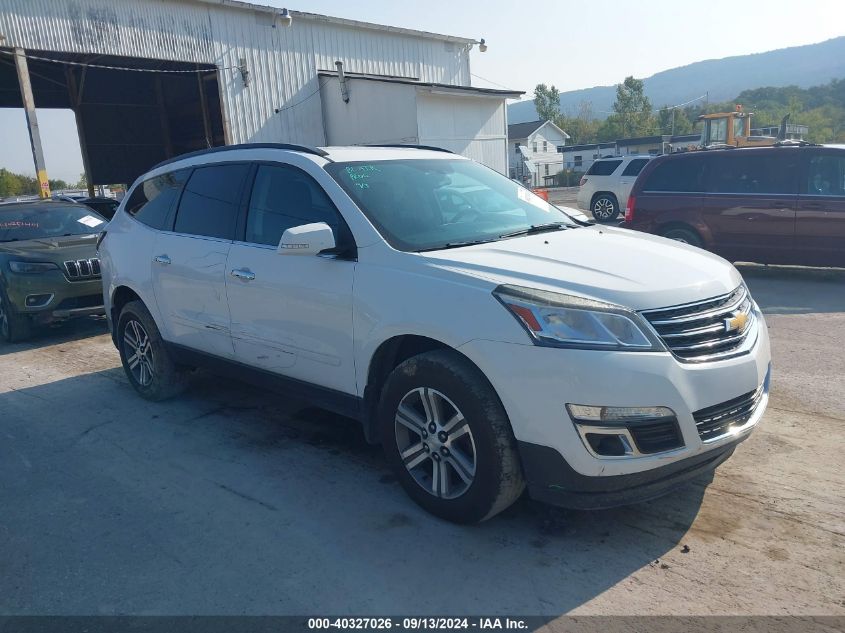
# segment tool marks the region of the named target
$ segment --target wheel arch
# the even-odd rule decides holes
[[[117,345],[117,341],[116,336],[118,319],[123,308],[129,302],[137,300],[143,302],[143,300],[138,293],[128,286],[124,285],[120,285],[113,290],[111,295],[110,308],[111,333],[113,342]]]
[[[667,232],[673,229],[682,229],[690,231],[698,236],[701,240],[703,245],[707,246],[711,242],[712,238],[710,232],[706,226],[702,226],[695,223],[682,220],[670,220],[657,225],[654,232],[662,237]]]
[[[602,191],[597,191],[592,195],[590,203],[591,210],[597,198],[604,196],[612,197],[619,211],[620,210],[618,197],[611,191],[600,190]]]
[[[429,351],[442,350],[453,352],[463,358],[475,367],[485,379],[489,380],[481,369],[473,360],[451,345],[437,339],[420,335],[406,334],[393,336],[380,344],[371,357],[367,370],[367,379],[363,399],[364,413],[363,420],[365,436],[368,442],[375,443],[379,442],[378,421],[376,411],[386,379],[397,366],[409,358]]]

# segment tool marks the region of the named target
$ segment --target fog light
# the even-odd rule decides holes
[[[632,450],[625,436],[621,435],[608,435],[593,433],[587,433],[585,436],[589,445],[593,450],[595,454],[603,456],[622,456],[632,454]]]
[[[54,295],[51,294],[39,294],[35,295],[28,295],[25,300],[26,307],[41,307],[49,303]]]
[[[666,418],[674,418],[675,414],[673,410],[666,407],[614,407],[567,404],[567,409],[571,417],[578,421],[597,423],[622,424],[630,422],[639,422],[645,420],[658,420]]]
[[[666,452],[684,447],[683,437],[674,411],[667,407],[613,407],[567,404],[567,409],[586,448],[594,457],[609,458],[629,458]]]

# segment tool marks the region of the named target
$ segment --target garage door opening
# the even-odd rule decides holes
[[[129,184],[157,162],[186,152],[226,144],[216,66],[128,57],[63,54],[47,51],[26,50],[25,54],[35,107],[39,109],[69,109],[74,112],[84,168],[89,186],[113,184]],[[24,105],[12,50],[0,48],[0,107],[21,109]]]

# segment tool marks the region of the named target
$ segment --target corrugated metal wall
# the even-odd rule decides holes
[[[296,16],[290,29],[274,23],[273,13],[183,0],[0,0],[0,46],[91,55],[111,55],[214,64],[223,69],[220,78],[224,109],[231,133],[231,142],[279,141],[320,145],[325,143],[317,70],[335,70],[334,60],[342,60],[348,72],[403,76],[431,82],[470,86],[468,51],[463,43],[339,24],[315,18]],[[246,88],[236,67],[243,58],[250,73],[250,83]]]

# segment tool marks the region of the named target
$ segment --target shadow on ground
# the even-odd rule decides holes
[[[544,506],[524,498],[501,515],[479,526],[455,526],[436,519],[415,507],[388,470],[379,448],[366,444],[358,424],[279,396],[200,373],[189,393],[168,403],[151,403],[138,399],[117,368],[0,395],[0,417],[6,437],[0,445],[0,536],[0,556],[6,570],[0,579],[0,611],[7,614],[46,613],[282,614],[287,613],[539,613],[557,616],[585,603],[641,568],[651,566],[655,575],[668,573],[660,558],[681,543],[698,512],[707,481],[695,482],[662,499],[631,507],[601,512],[572,512]]]
[[[103,334],[108,332],[108,325],[105,317],[85,317],[45,326],[33,326],[32,336],[25,341],[19,343],[11,344],[0,342],[0,356],[27,350],[63,343],[67,343]]]

